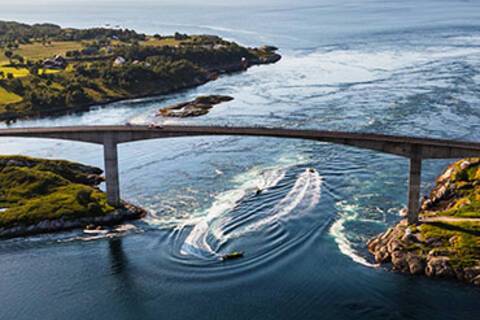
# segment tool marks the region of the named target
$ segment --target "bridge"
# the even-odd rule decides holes
[[[121,204],[120,195],[117,146],[122,143],[151,139],[200,136],[255,136],[312,140],[356,147],[408,158],[410,162],[409,170],[408,209],[408,223],[414,223],[418,222],[421,175],[421,165],[423,159],[450,159],[480,156],[480,143],[388,135],[379,134],[313,130],[300,130],[277,128],[243,127],[193,126],[138,126],[126,125],[124,126],[83,126],[40,128],[18,128],[0,129],[0,137],[45,138],[77,141],[104,145],[104,155],[107,198],[110,205],[117,207]]]

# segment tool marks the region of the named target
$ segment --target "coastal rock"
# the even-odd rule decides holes
[[[209,96],[202,96],[198,97],[194,100],[186,102],[173,105],[159,110],[156,116],[171,117],[178,117],[182,118],[189,117],[196,117],[207,114],[211,108],[213,108],[215,105],[233,100],[233,98],[229,96],[213,95]]]
[[[388,242],[387,246],[388,252],[392,254],[397,251],[399,251],[403,249],[403,245],[402,242],[396,239],[392,239],[392,240]]]
[[[472,283],[475,285],[480,286],[480,275],[471,280],[471,284]]]
[[[391,253],[391,262],[395,270],[401,271],[405,272],[409,267],[407,262],[407,258],[406,254],[402,251],[395,251]]]
[[[450,265],[450,258],[442,256],[438,256],[440,257],[430,257],[427,262],[427,265],[425,270],[425,274],[430,277],[451,277],[455,275],[454,271]]]
[[[66,220],[63,218],[51,220],[42,220],[36,224],[27,226],[19,225],[8,228],[0,228],[0,238],[11,238],[21,236],[35,235],[38,234],[68,230],[76,228],[83,228],[89,224],[93,224],[99,226],[106,226],[118,224],[128,220],[139,219],[146,215],[146,211],[139,207],[129,204],[124,203],[124,206],[111,213],[101,217],[84,217],[70,220]]]
[[[376,248],[380,241],[380,239],[376,238],[374,238],[370,240],[367,244],[368,249],[371,251],[376,251]]]
[[[422,257],[414,255],[409,255],[407,259],[408,268],[410,273],[414,275],[423,274],[424,274],[426,265],[425,261]]]
[[[479,277],[480,277],[480,266],[473,266],[475,267],[470,267],[464,268],[463,272],[463,276],[465,280],[471,282],[475,279]]]
[[[386,248],[387,247],[380,247],[380,249],[376,251],[375,252],[375,261],[378,263],[385,263],[390,261],[391,259],[391,257],[389,253]]]

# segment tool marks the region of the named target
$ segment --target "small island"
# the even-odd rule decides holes
[[[415,275],[424,275],[435,278],[451,278],[480,286],[480,158],[469,158],[454,163],[437,179],[436,184],[429,197],[423,199],[419,225],[408,225],[407,221],[403,220],[382,234],[369,241],[368,246],[369,251],[373,254],[377,263],[390,264],[394,270]]]
[[[182,118],[191,117],[196,117],[201,116],[206,114],[216,105],[220,104],[224,102],[232,101],[234,98],[229,96],[215,95],[208,96],[201,96],[191,101],[181,103],[160,109],[156,116],[169,117],[178,117]]]
[[[128,220],[142,218],[147,213],[142,209],[125,202],[118,208],[114,208],[108,205],[106,194],[96,187],[103,181],[102,169],[62,160],[49,160],[18,156],[0,156],[0,238],[7,238],[31,235],[80,228],[85,228],[90,225],[99,226],[111,226]]]
[[[38,24],[30,25],[14,22],[0,22],[0,121],[13,121],[17,119],[62,114],[87,110],[90,106],[108,103],[119,100],[167,94],[197,86],[216,79],[222,74],[243,71],[254,65],[274,63],[281,59],[274,46],[265,46],[258,48],[247,48],[213,35],[190,35],[177,33],[171,36],[142,34],[128,29],[97,28],[85,29],[64,28],[51,24]]]

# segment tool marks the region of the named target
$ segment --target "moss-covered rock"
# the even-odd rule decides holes
[[[437,180],[436,184],[429,197],[422,201],[421,223],[414,225],[408,225],[405,219],[392,228],[369,241],[368,248],[378,263],[391,263],[393,270],[414,274],[423,274],[430,277],[455,278],[480,286],[480,158],[469,158],[451,164]]]
[[[480,158],[468,158],[456,162],[450,165],[445,171],[437,180],[435,188],[433,189],[429,198],[422,203],[422,210],[425,215],[429,215],[463,217],[480,217]]]
[[[0,156],[0,205],[2,209],[0,213],[0,236],[22,235],[34,233],[67,229],[73,227],[79,227],[92,222],[118,222],[122,216],[128,217],[139,216],[143,214],[140,209],[125,204],[120,210],[125,214],[119,215],[117,211],[107,203],[106,194],[96,187],[103,180],[101,169],[67,161],[38,159],[20,156]],[[114,214],[116,217],[107,217]],[[82,218],[81,223],[76,223]],[[75,221],[75,223],[66,223]]]

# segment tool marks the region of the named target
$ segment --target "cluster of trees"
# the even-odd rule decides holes
[[[204,68],[208,68],[221,65],[228,65],[237,63],[243,58],[250,59],[256,56],[246,48],[242,47],[235,43],[222,41],[220,42],[211,42],[206,42],[191,44],[185,44],[177,47],[167,46],[158,47],[152,46],[126,45],[117,47],[113,50],[115,56],[121,56],[130,61],[144,61],[151,57],[161,57],[173,60],[186,60],[194,64]]]
[[[70,107],[85,104],[91,101],[91,99],[85,92],[82,86],[78,83],[71,83],[61,89],[55,89],[46,82],[32,82],[24,88],[24,93],[23,98],[26,105],[33,110],[41,112],[56,107]]]
[[[59,26],[51,24],[40,24],[30,25],[21,23],[6,21],[0,21],[0,43],[7,47],[7,44],[23,44],[30,43],[32,39],[54,38],[60,35],[62,30]]]
[[[138,33],[133,30],[124,29],[97,28],[85,29],[61,28],[60,26],[52,24],[37,24],[31,25],[15,22],[0,21],[0,47],[10,48],[13,49],[20,44],[26,44],[35,41],[76,41],[100,39],[115,39],[123,41],[141,41],[146,39],[146,35]]]
[[[8,59],[9,59],[10,64],[13,64],[14,60],[15,61],[20,64],[24,64],[25,62],[25,58],[22,56],[18,54],[17,54],[10,50],[6,50],[4,53],[5,57]]]
[[[6,79],[2,80],[2,86],[23,98],[22,104],[28,109],[39,112],[51,109],[51,108],[76,106],[90,102],[91,98],[85,93],[85,83],[65,78],[61,76],[49,75],[43,75],[41,76],[36,76],[28,80],[16,78]],[[58,83],[58,86],[52,86],[53,80]]]
[[[112,67],[111,61],[98,61],[89,65],[78,65],[75,69],[75,79],[84,83],[92,88],[92,84],[86,84],[94,79],[101,81],[110,87],[131,90],[142,87],[142,84],[151,82],[168,89],[182,86],[190,82],[192,78],[197,78],[201,79],[206,77],[206,71],[200,68],[189,61],[183,59],[175,60],[159,56],[149,58],[144,62],[135,64],[130,63],[120,67]]]

